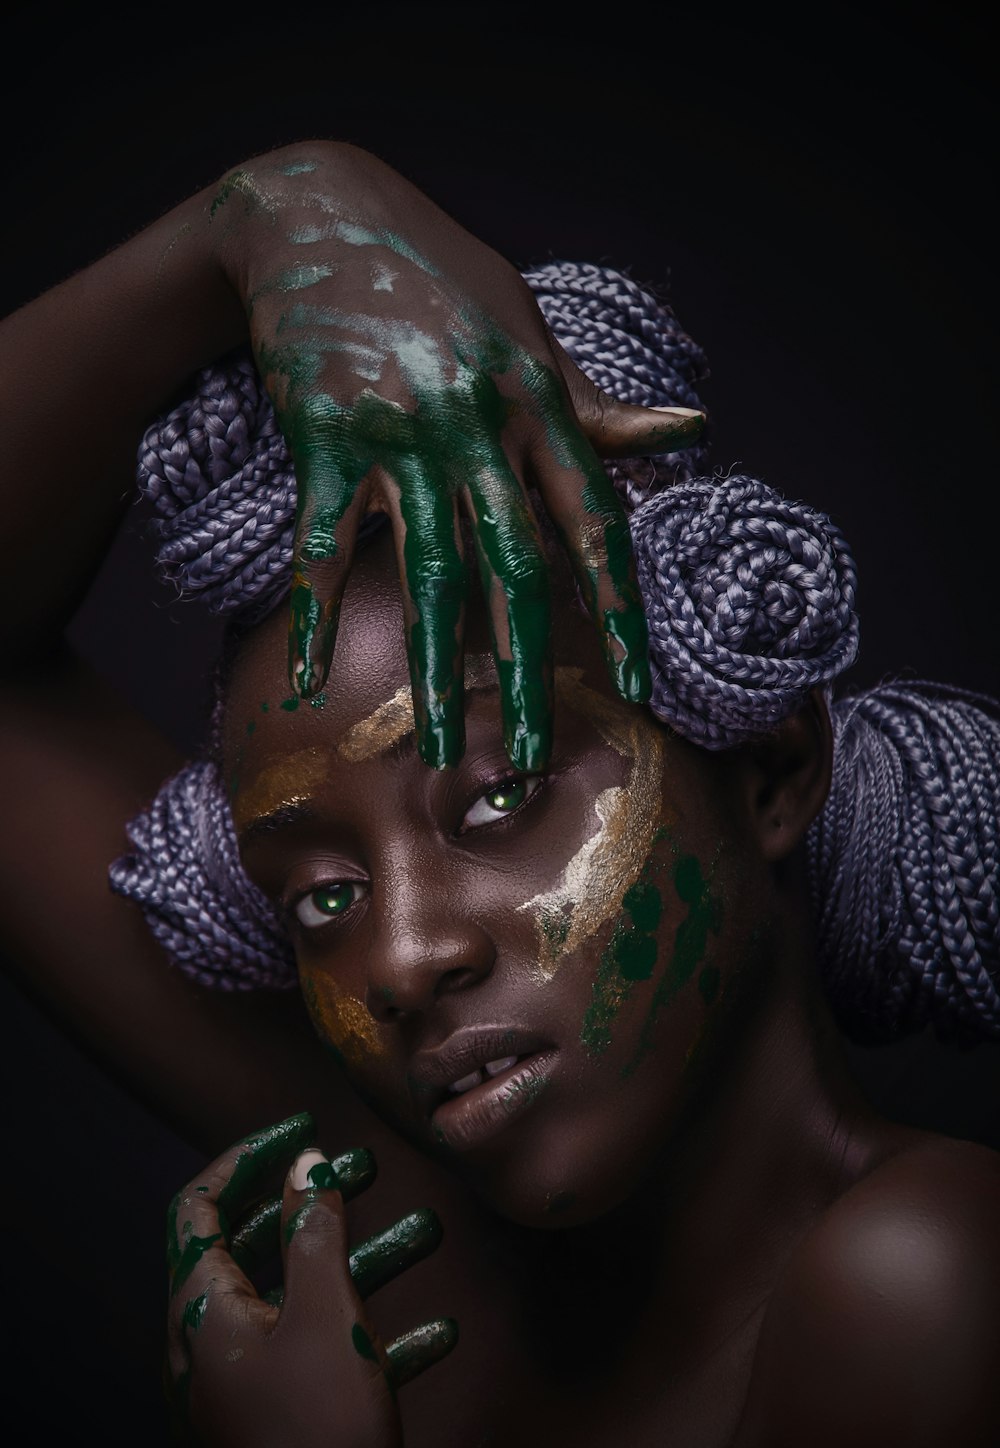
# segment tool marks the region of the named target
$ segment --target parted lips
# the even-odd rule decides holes
[[[854,661],[858,647],[855,565],[845,540],[826,515],[780,496],[757,479],[738,475],[675,485],[652,498],[632,515],[631,528],[641,589],[647,612],[653,680],[652,711],[689,740],[709,749],[723,749],[763,734],[795,710],[812,687],[830,682]]]

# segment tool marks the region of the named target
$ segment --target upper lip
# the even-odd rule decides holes
[[[408,1073],[410,1081],[421,1101],[437,1105],[449,1085],[484,1067],[486,1063],[512,1056],[528,1056],[551,1044],[536,1033],[521,1028],[496,1025],[477,1025],[457,1030],[438,1047],[418,1052],[412,1057]]]

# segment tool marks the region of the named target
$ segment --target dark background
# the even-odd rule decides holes
[[[522,267],[557,255],[627,266],[637,279],[670,286],[682,323],[707,348],[714,372],[704,396],[715,416],[714,464],[741,466],[831,512],[854,545],[861,579],[862,655],[852,679],[864,685],[897,670],[997,693],[1000,687],[994,632],[996,393],[995,100],[985,28],[947,6],[773,10],[615,4],[597,7],[369,6],[362,20],[339,4],[282,6],[269,13],[132,9],[140,33],[84,10],[15,9],[6,26],[1,179],[5,225],[0,297],[5,312],[98,255],[233,164],[267,147],[317,133],[357,141],[395,165],[468,227]],[[6,1302],[5,1407],[29,1413],[24,1443],[87,1421],[103,1443],[157,1443],[163,1206],[199,1160],[5,985],[4,1020]],[[185,746],[197,743],[201,690],[218,634],[214,624],[151,589],[147,547],[133,518],[75,627],[76,643]],[[961,1051],[921,1038],[878,1050],[851,1050],[867,1090],[890,1115],[1000,1146],[1000,1049]]]

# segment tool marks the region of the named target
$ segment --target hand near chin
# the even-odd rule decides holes
[[[310,141],[248,162],[223,180],[213,204],[211,228],[219,261],[247,309],[254,353],[293,458],[298,492],[289,643],[290,686],[304,697],[321,691],[330,668],[342,595],[359,525],[368,512],[387,512],[394,530],[404,602],[418,742],[423,759],[436,767],[457,763],[464,749],[462,670],[466,570],[458,519],[469,519],[492,622],[508,755],[519,769],[543,768],[551,746],[551,684],[548,567],[527,485],[534,484],[561,536],[603,643],[611,673],[625,699],[648,698],[647,638],[625,516],[598,457],[667,452],[696,441],[703,418],[698,412],[625,406],[596,389],[552,338],[529,289],[517,271],[376,158],[349,146]]]
[[[416,1212],[350,1251],[343,1202],[369,1186],[376,1172],[370,1153],[356,1150],[330,1161],[306,1144],[313,1136],[313,1120],[307,1115],[290,1119],[231,1148],[179,1193],[170,1207],[167,1251],[171,1274],[166,1375],[168,1394],[181,1427],[207,1448],[399,1448],[403,1440],[395,1393],[402,1385],[447,1354],[457,1341],[457,1325],[448,1319],[429,1322],[384,1346],[363,1302],[366,1297],[434,1249],[440,1239],[440,1225],[431,1211]],[[280,1243],[284,1288],[261,1296],[250,1279]],[[294,1156],[280,1196],[261,1197],[270,1180]]]

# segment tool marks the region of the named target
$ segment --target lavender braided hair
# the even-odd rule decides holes
[[[832,794],[808,836],[809,873],[824,979],[837,1017],[852,1034],[876,1040],[933,1022],[940,1035],[1000,1037],[1000,910],[1000,711],[991,701],[934,686],[888,684],[833,705],[835,758]],[[704,453],[696,449],[607,467],[628,510],[650,634],[654,714],[686,738],[708,749],[724,749],[763,734],[798,708],[816,685],[826,688],[856,659],[855,567],[845,540],[828,518],[746,476],[703,477]],[[289,587],[296,495],[290,458],[253,362],[240,355],[199,375],[192,396],[148,430],[139,455],[139,485],[159,513],[158,567],[183,596],[197,596],[243,625],[264,616]],[[154,934],[178,966],[203,984],[231,990],[295,985],[295,957],[272,906],[241,869],[228,799],[211,758],[183,768],[128,830],[132,850],[110,867],[112,889],[139,902]],[[626,276],[607,268],[559,262],[525,274],[549,327],[590,380],[624,402],[700,406],[696,386],[707,375],[703,353],[680,329],[670,309]]]

